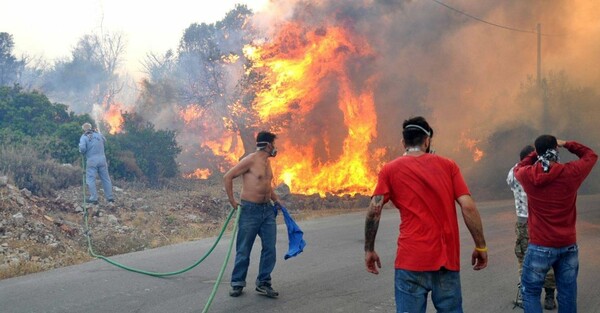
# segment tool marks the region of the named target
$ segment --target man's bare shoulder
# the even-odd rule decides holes
[[[252,152],[244,157],[240,160],[240,164],[242,162],[246,163],[250,163],[254,162],[257,157],[257,152]]]
[[[234,178],[245,173],[249,171],[255,162],[255,158],[254,154],[256,153],[252,153],[244,157],[224,175],[226,176],[230,176]]]

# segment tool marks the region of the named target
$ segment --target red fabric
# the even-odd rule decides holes
[[[570,141],[563,146],[581,159],[563,164],[554,162],[548,173],[544,173],[541,164],[537,160],[537,155],[534,151],[514,167],[515,176],[523,187],[528,197],[529,216],[528,220],[529,236],[529,242],[541,246],[558,248],[571,245],[576,243],[576,206],[577,190],[591,171],[598,158],[596,154],[589,148],[576,142]]]
[[[448,159],[432,154],[424,154],[419,156],[403,156],[385,165],[379,174],[378,182],[373,195],[383,195],[386,203],[389,199],[399,209],[401,221],[399,228],[398,246],[395,264],[395,268],[414,271],[438,271],[442,266],[450,270],[456,271],[460,269],[460,257],[459,235],[455,202],[459,196],[470,194],[456,163]]]

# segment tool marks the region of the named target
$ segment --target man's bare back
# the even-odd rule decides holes
[[[238,204],[233,196],[233,179],[242,175],[242,186],[241,199],[247,201],[258,203],[265,203],[270,201],[274,195],[272,191],[272,184],[273,175],[268,153],[262,150],[260,150],[250,154],[244,158],[235,166],[228,171],[224,176],[225,188],[230,202],[233,207],[237,207]]]

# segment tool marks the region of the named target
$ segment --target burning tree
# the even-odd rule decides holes
[[[273,162],[277,183],[286,182],[295,193],[370,193],[376,179],[375,175],[381,164],[402,154],[400,121],[411,116],[421,115],[429,117],[437,131],[434,146],[440,154],[453,158],[473,177],[479,177],[475,170],[497,158],[498,154],[488,140],[496,133],[505,131],[508,123],[518,119],[517,128],[530,122],[529,113],[512,104],[519,84],[515,77],[523,77],[529,70],[522,55],[530,41],[526,38],[511,39],[513,45],[481,43],[482,35],[490,32],[484,26],[459,19],[445,11],[432,9],[430,3],[403,1],[397,2],[331,1],[300,1],[288,6],[274,2],[271,14],[286,17],[268,21],[277,24],[259,35],[252,22],[262,20],[265,16],[254,16],[245,6],[238,6],[222,20],[213,24],[195,24],[186,29],[178,50],[161,56],[149,55],[147,66],[149,75],[139,107],[159,127],[171,127],[178,130],[178,140],[184,149],[180,160],[189,175],[202,177],[225,170],[245,154],[254,150],[254,134],[263,128],[279,134],[277,145],[282,153]],[[513,16],[523,8],[495,3],[477,5],[491,16]],[[423,28],[423,21],[436,21],[427,28]],[[551,9],[561,11],[562,5],[554,4]]]
[[[189,149],[183,151],[181,158],[184,171],[194,173],[199,168],[204,169],[201,176],[205,176],[206,170],[213,172],[222,171],[254,148],[254,121],[246,86],[251,83],[251,79],[244,75],[246,62],[242,50],[245,45],[253,41],[256,35],[249,20],[253,12],[243,5],[239,5],[226,15],[224,19],[213,24],[193,24],[186,29],[176,53],[169,51],[163,56],[149,55],[144,65],[150,78],[143,82],[143,91],[138,106],[145,109],[141,113],[161,127],[173,127],[179,130],[178,141]]]
[[[371,142],[377,135],[377,122],[372,87],[377,77],[369,76],[357,79],[351,75],[356,71],[361,71],[360,67],[367,66],[374,55],[366,41],[340,27],[308,27],[295,22],[282,25],[281,30],[271,42],[265,45],[247,47],[246,52],[249,58],[255,62],[254,70],[263,71],[268,83],[265,88],[257,90],[253,108],[263,123],[275,123],[279,125],[281,137],[279,144],[283,152],[273,166],[278,180],[287,184],[294,192],[309,193],[369,193],[376,181],[375,169],[368,166],[383,156],[384,150],[371,151]]]
[[[157,121],[169,116],[168,121],[177,120],[178,141],[190,150],[183,152],[183,164],[205,177],[207,168],[212,172],[225,170],[244,155],[255,150],[254,137],[259,129],[269,129],[279,134],[279,145],[283,152],[274,164],[278,182],[286,182],[294,192],[311,193],[344,193],[369,192],[376,179],[375,168],[380,165],[385,151],[381,149],[370,150],[373,140],[378,134],[373,92],[374,75],[354,75],[367,69],[374,55],[366,40],[339,26],[309,26],[295,21],[282,25],[269,41],[260,40],[250,22],[252,12],[244,6],[238,6],[222,20],[214,24],[192,24],[185,32],[176,55],[169,52],[163,57],[149,56],[145,66],[153,80],[146,81],[142,106],[147,107]]]

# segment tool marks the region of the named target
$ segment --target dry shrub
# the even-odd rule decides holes
[[[60,164],[54,160],[41,158],[32,146],[27,145],[15,147],[0,146],[0,172],[10,177],[16,186],[21,189],[26,188],[34,194],[40,196],[52,196],[56,190],[63,189],[72,186],[82,184],[82,169],[68,164]]]
[[[46,269],[43,265],[37,262],[23,261],[9,264],[8,267],[0,271],[0,280],[15,277],[22,276],[42,271]]]
[[[145,176],[137,163],[135,156],[132,151],[121,151],[117,153],[117,160],[121,163],[117,167],[116,172],[121,174],[122,178],[131,179],[135,178],[139,179],[143,179]]]
[[[53,257],[57,259],[57,262],[53,264],[49,263],[43,263],[38,261],[26,260],[21,260],[18,262],[9,263],[6,267],[0,269],[0,280],[31,274],[55,268],[79,264],[89,261],[92,259],[85,251],[73,251],[69,253],[61,254],[60,257],[53,255]]]

